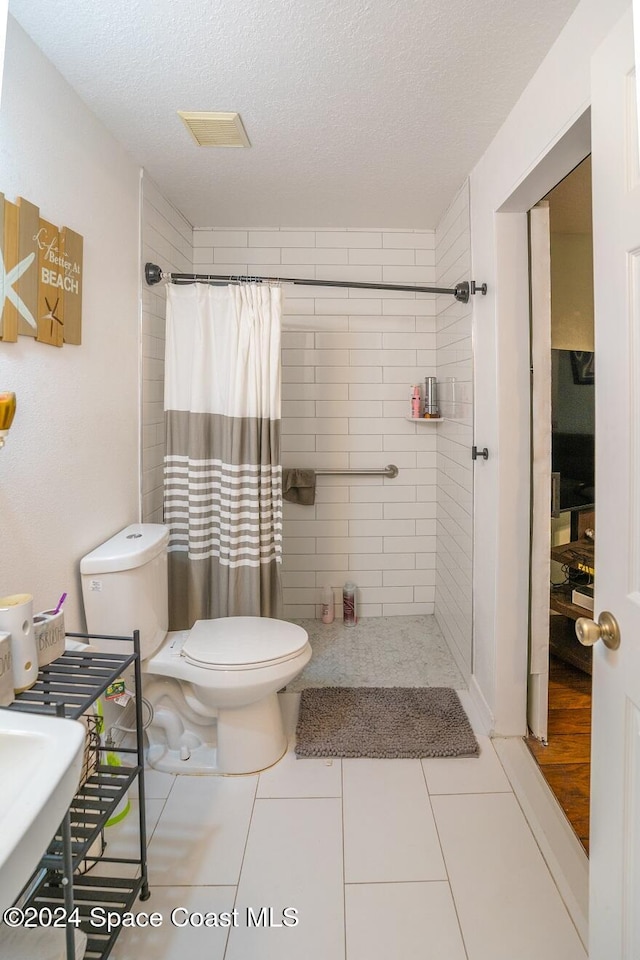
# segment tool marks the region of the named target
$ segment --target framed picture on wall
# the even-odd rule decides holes
[[[574,384],[589,384],[593,385],[595,381],[594,356],[594,352],[580,351],[571,351],[570,357]]]

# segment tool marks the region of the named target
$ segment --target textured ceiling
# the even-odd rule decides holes
[[[325,226],[433,228],[457,188],[476,163],[577,4],[574,0],[233,0],[10,0],[10,11],[100,119],[146,169],[164,193],[195,226]],[[239,111],[252,145],[249,149],[196,148],[176,110]]]

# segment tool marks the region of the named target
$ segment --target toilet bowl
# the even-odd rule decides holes
[[[143,694],[154,712],[146,731],[149,740],[148,761],[155,768],[173,773],[212,774],[251,774],[272,765],[284,754],[287,746],[277,694],[310,661],[311,649],[305,629],[292,623],[263,617],[232,617],[196,621],[191,630],[168,633],[167,528],[160,524],[132,524],[81,559],[80,570],[88,633],[99,636],[130,636],[135,628],[139,630],[143,678]]]
[[[311,657],[311,649],[306,631],[293,624],[269,618],[239,617],[197,621],[192,630],[170,633],[159,651],[143,664],[143,693],[153,706],[154,715],[147,732],[149,740],[148,758],[150,765],[165,772],[202,774],[207,773],[241,774],[255,772],[273,765],[286,753],[287,744],[277,693],[303,669]]]

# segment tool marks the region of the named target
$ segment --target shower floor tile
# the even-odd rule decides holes
[[[451,654],[434,616],[373,617],[361,619],[356,625],[347,627],[340,620],[328,625],[316,619],[295,620],[308,632],[313,652],[312,658],[301,674],[287,686],[287,691],[296,692],[308,687],[349,686],[417,687],[442,686],[464,689],[466,684]]]

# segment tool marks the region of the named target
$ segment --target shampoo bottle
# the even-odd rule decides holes
[[[425,394],[424,411],[423,415],[425,419],[438,419],[439,415],[437,395],[437,378],[433,376],[425,377]]]
[[[348,582],[343,585],[343,621],[346,626],[353,626],[356,622],[355,599],[355,584]]]
[[[418,384],[412,387],[411,408],[411,418],[420,418],[420,393]]]
[[[334,606],[333,590],[331,586],[324,586],[322,594],[322,609],[321,618],[323,623],[328,624],[333,623],[335,613]]]

